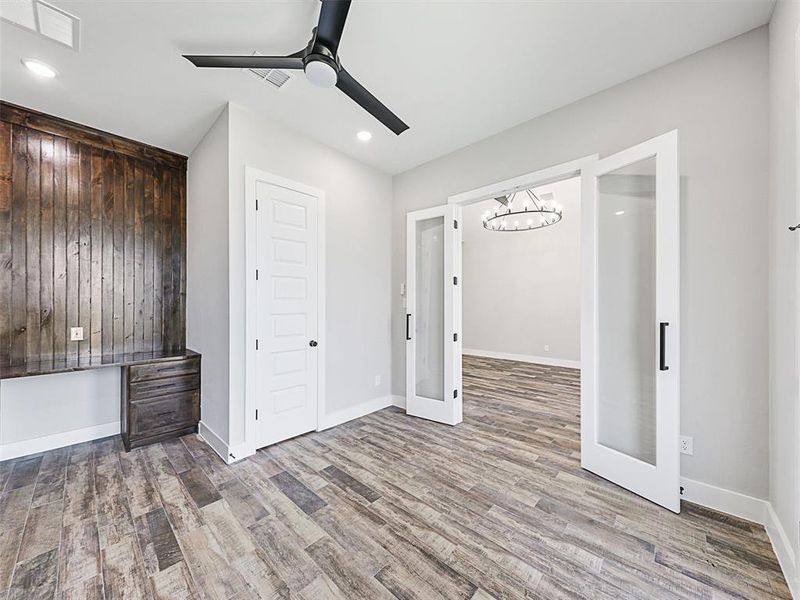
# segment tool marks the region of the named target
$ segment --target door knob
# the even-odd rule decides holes
[[[315,340],[311,340],[309,343],[309,346],[314,347],[316,347],[318,344],[319,343]]]

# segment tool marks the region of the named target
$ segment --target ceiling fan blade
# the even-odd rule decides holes
[[[410,127],[384,105],[350,75],[343,67],[338,74],[337,87],[378,120],[397,135],[399,135]]]
[[[297,54],[283,57],[275,56],[271,56],[249,55],[245,56],[223,55],[184,55],[184,57],[198,67],[225,68],[274,69],[303,69],[302,55]]]
[[[316,31],[316,39],[324,43],[331,51],[335,55],[337,51],[351,2],[350,0],[322,0],[322,4]]]

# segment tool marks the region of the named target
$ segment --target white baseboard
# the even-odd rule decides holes
[[[686,478],[681,478],[681,484],[683,488],[681,499],[721,512],[763,525],[766,519],[769,504],[766,500],[760,499],[708,484]]]
[[[518,354],[476,349],[463,349],[462,354],[466,355],[517,361],[551,366],[580,369],[580,361],[530,355]]]
[[[392,405],[400,408],[405,409],[406,407],[406,397],[398,395],[392,395]]]
[[[788,586],[794,598],[800,599],[800,574],[797,570],[797,564],[795,555],[789,537],[778,518],[771,504],[768,504],[766,518],[764,525],[770,539],[779,562]]]
[[[794,598],[800,600],[800,578],[796,568],[795,556],[789,538],[777,517],[771,504],[767,501],[715,486],[682,477],[683,494],[681,499],[727,514],[763,525],[767,533],[779,562],[785,578]]]
[[[391,395],[387,395],[369,400],[348,408],[340,410],[324,416],[321,423],[319,423],[317,430],[321,431],[367,415],[390,406],[395,405],[395,398],[400,398]]]
[[[255,453],[255,449],[244,443],[235,446],[231,446],[225,441],[205,423],[201,420],[198,425],[198,436],[210,446],[227,464],[231,464]]]
[[[9,443],[0,445],[0,460],[6,460],[59,448],[119,434],[120,430],[120,421],[68,431],[32,439]]]
[[[230,464],[235,461],[230,456],[231,452],[229,450],[228,443],[226,442],[205,423],[201,420],[198,425],[198,436],[209,445],[226,463]]]

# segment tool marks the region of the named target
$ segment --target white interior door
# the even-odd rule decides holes
[[[407,220],[406,336],[406,410],[408,414],[452,425],[462,422],[462,390],[455,384],[460,378],[460,344],[455,327],[458,306],[454,295],[459,276],[454,260],[455,252],[460,236],[455,207],[446,205],[408,213]]]
[[[256,382],[256,447],[262,447],[317,429],[318,374],[317,338],[318,324],[318,198],[307,193],[259,180],[256,184],[257,209],[256,214],[257,275],[256,296],[257,345],[255,370]]]
[[[582,314],[581,449],[582,467],[671,510],[680,512],[679,409],[679,331],[680,295],[679,286],[680,226],[677,130],[600,160],[584,172],[582,212]]]

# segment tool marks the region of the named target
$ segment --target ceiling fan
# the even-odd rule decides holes
[[[343,92],[393,132],[398,135],[409,128],[406,124],[358,82],[342,67],[337,52],[349,9],[351,0],[322,0],[322,4],[318,24],[312,31],[311,39],[305,48],[287,56],[271,56],[197,55],[183,55],[197,67],[263,69],[304,70],[306,77],[311,83],[321,87],[331,87],[335,86]]]

